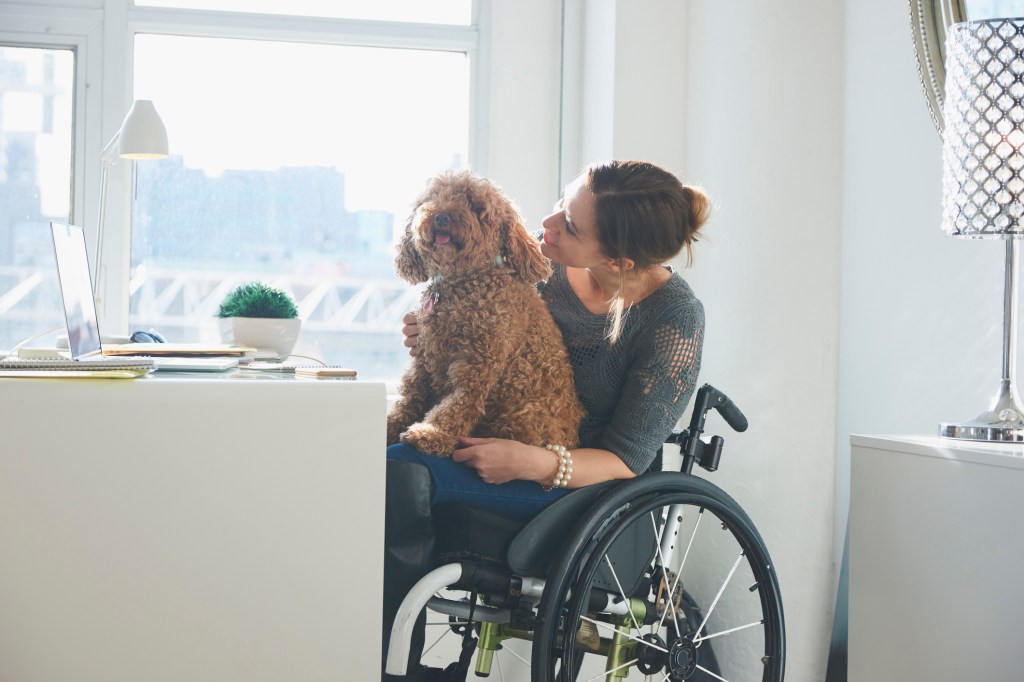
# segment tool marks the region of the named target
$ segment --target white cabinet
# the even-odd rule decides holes
[[[918,682],[955,681],[1018,682],[1024,678],[1024,446],[908,436],[876,437],[852,436],[849,579],[849,681],[854,682],[897,681]]]
[[[379,676],[386,398],[384,384],[309,380],[248,380],[236,375],[221,379],[25,379],[0,379],[0,682],[250,682],[370,680]]]

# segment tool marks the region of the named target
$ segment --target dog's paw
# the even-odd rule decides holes
[[[400,442],[400,436],[410,422],[414,421],[407,418],[403,420],[402,416],[393,412],[387,416],[386,442],[389,446]]]
[[[412,446],[424,453],[441,456],[450,456],[458,442],[456,437],[443,431],[432,425],[420,422],[411,426],[399,436],[402,442]]]

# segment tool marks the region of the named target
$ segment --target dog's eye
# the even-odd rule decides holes
[[[448,214],[442,213],[436,215],[434,221],[436,227],[441,228],[446,228],[450,223],[450,218]]]

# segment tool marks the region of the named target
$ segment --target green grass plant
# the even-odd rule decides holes
[[[217,315],[220,318],[239,317],[289,319],[298,317],[298,309],[292,297],[284,291],[270,286],[261,282],[252,282],[240,286],[231,291],[221,303]]]

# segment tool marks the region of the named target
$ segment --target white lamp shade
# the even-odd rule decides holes
[[[168,141],[166,129],[151,100],[136,100],[124,119],[119,132],[118,153],[121,157],[131,159],[155,159],[167,157],[169,152]]]

